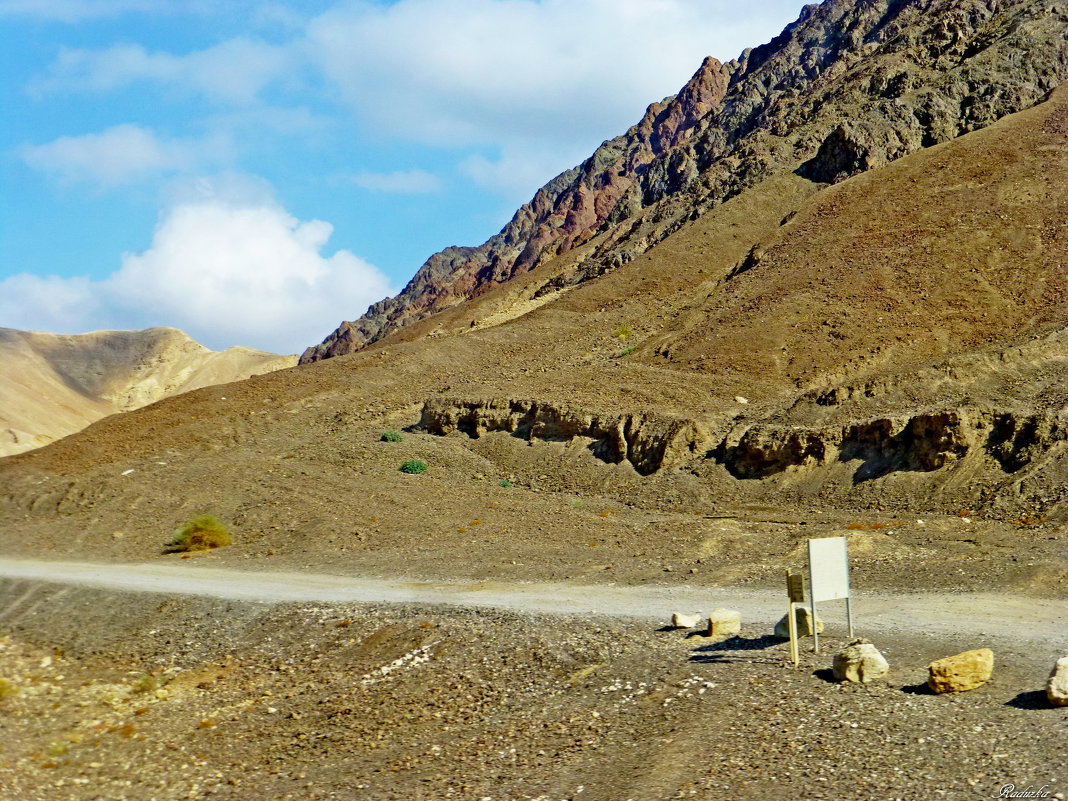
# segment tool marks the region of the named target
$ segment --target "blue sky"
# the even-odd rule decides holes
[[[356,319],[370,303],[397,292],[430,254],[448,245],[477,245],[496,232],[538,187],[638,120],[646,105],[678,90],[708,54],[726,60],[773,37],[800,12],[801,1],[769,0],[752,6],[731,0],[226,0],[0,0],[3,125],[0,129],[0,326],[70,334],[104,328],[179,327],[213,349],[236,344],[291,353],[318,342],[343,319]]]

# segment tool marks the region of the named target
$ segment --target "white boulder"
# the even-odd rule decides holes
[[[701,619],[699,614],[693,614],[673,613],[671,624],[673,628],[695,628]]]
[[[739,611],[722,608],[717,608],[711,612],[708,623],[707,636],[731,636],[740,633],[741,627],[741,616]]]
[[[889,670],[888,662],[874,644],[864,640],[856,640],[835,655],[833,663],[833,671],[836,680],[841,682],[866,683],[873,681],[886,675]]]
[[[795,611],[798,637],[813,636],[813,612],[808,606],[796,606]],[[788,615],[784,615],[776,624],[774,630],[774,636],[784,639],[790,639]],[[823,633],[824,627],[822,619],[815,617],[815,633]]]
[[[1057,660],[1051,673],[1046,688],[1046,693],[1049,703],[1054,706],[1068,706],[1068,655]]]

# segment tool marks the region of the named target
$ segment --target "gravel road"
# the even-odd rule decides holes
[[[0,559],[0,577],[116,590],[204,596],[232,600],[270,602],[382,603],[503,609],[518,612],[553,614],[594,614],[668,620],[673,612],[707,612],[719,606],[740,610],[744,620],[773,622],[785,612],[785,594],[771,590],[687,588],[661,586],[581,585],[564,583],[432,582],[396,578],[277,572],[243,571],[178,564],[136,564]],[[859,593],[853,602],[857,634],[894,633],[934,635],[973,634],[1024,642],[1049,643],[1062,641],[1068,612],[1063,601],[994,593]],[[820,612],[831,632],[844,627],[845,611],[842,601],[821,605]]]

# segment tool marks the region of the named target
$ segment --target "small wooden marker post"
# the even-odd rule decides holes
[[[787,570],[786,576],[789,601],[787,617],[790,640],[790,655],[795,668],[799,665],[799,648],[796,615],[796,605],[804,602],[804,587],[802,574]]]

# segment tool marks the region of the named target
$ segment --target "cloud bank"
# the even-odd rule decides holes
[[[426,194],[438,192],[442,187],[442,182],[438,177],[426,171],[417,169],[381,173],[366,171],[362,171],[352,176],[351,180],[356,185],[372,191],[400,194]]]
[[[331,224],[317,220],[301,222],[273,201],[211,197],[178,201],[161,219],[148,250],[123,255],[120,268],[103,280],[15,275],[0,282],[0,326],[71,333],[103,328],[123,328],[168,325],[182,329],[211,348],[240,344],[281,353],[296,352],[323,338],[338,321],[391,293],[388,279],[373,266],[344,249],[327,256],[322,253],[333,231]]]
[[[122,124],[97,133],[80,136],[66,136],[41,145],[24,145],[17,153],[30,166],[52,175],[65,183],[87,182],[107,187],[129,183],[166,173],[189,171],[225,159],[230,146],[222,135],[206,140],[168,139],[159,137],[149,129],[133,124]]]

